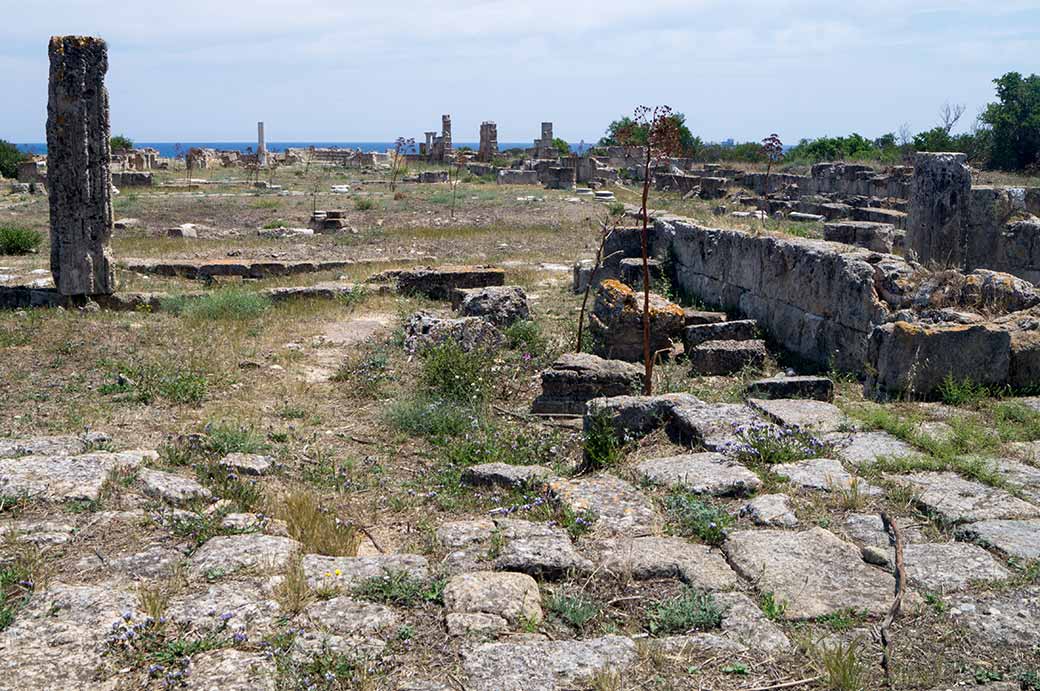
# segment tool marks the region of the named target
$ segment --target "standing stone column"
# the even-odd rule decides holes
[[[258,138],[257,157],[258,165],[262,167],[266,166],[267,156],[267,152],[264,131],[264,124],[261,120],[258,124]]]
[[[113,218],[111,200],[109,102],[103,79],[108,68],[106,43],[97,37],[57,36],[51,38],[49,46],[50,65],[47,130],[48,172],[51,236],[51,268],[56,288],[63,295],[84,296],[113,293],[115,285],[110,245]]]
[[[920,263],[945,268],[964,268],[971,189],[971,176],[964,153],[918,153],[915,158],[907,222],[907,246],[915,252]]]

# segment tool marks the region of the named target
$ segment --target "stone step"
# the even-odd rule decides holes
[[[541,373],[542,393],[533,403],[532,412],[540,414],[563,415],[585,415],[587,401],[597,398],[620,396],[636,393],[642,389],[644,378],[644,369],[635,364],[617,360],[608,360],[588,353],[567,353],[558,358],[549,369]]]
[[[809,399],[832,403],[834,396],[834,382],[827,377],[815,376],[780,376],[771,378],[757,380],[749,383],[745,390],[745,394],[748,398],[767,399]]]
[[[687,352],[704,342],[721,340],[738,341],[757,340],[759,331],[757,324],[754,320],[735,320],[703,324],[689,325],[684,328],[684,345]]]
[[[710,376],[723,376],[737,373],[747,368],[755,369],[763,367],[768,356],[768,352],[764,340],[713,340],[704,342],[687,352],[691,375]]]

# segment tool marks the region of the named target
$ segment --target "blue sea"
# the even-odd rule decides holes
[[[137,147],[153,148],[159,151],[160,157],[173,158],[193,147],[224,150],[255,151],[257,142],[142,142],[134,142]],[[394,147],[394,142],[267,142],[268,151],[281,152],[288,148],[307,148],[312,146],[322,148],[360,149],[365,152],[383,152]],[[17,147],[26,153],[46,154],[46,143],[17,143]],[[523,149],[532,147],[534,142],[499,142],[499,151],[518,148]],[[477,151],[479,142],[453,142],[455,148],[468,147]],[[572,150],[578,153],[584,153],[591,145],[582,143],[571,145]]]

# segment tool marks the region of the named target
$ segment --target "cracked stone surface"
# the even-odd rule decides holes
[[[301,614],[301,618],[307,621],[309,625],[334,634],[345,636],[351,636],[359,634],[377,634],[395,629],[400,623],[400,618],[391,608],[384,605],[356,600],[344,595],[326,600],[320,600],[307,606]]]
[[[12,624],[0,634],[0,689],[7,691],[21,691],[28,688],[56,691],[72,688],[107,688],[98,682],[105,637],[124,612],[136,613],[136,594],[123,590],[115,581],[93,585],[71,585],[53,582],[46,591],[34,594],[25,608],[20,611]]]
[[[817,433],[837,432],[849,423],[848,419],[839,408],[828,402],[804,399],[762,399],[750,398],[747,403],[753,408],[761,412],[765,417],[778,424]]]
[[[611,475],[603,474],[597,476],[557,480],[550,483],[550,490],[555,498],[575,513],[590,511],[595,515],[594,531],[603,535],[621,535],[638,536],[653,533],[660,523],[660,518],[649,499],[633,485]]]
[[[832,459],[816,458],[797,462],[777,465],[773,468],[777,474],[788,478],[790,482],[804,489],[813,490],[850,492],[854,489],[864,495],[871,496],[881,494],[882,490],[869,484],[864,480],[848,473],[839,461]]]
[[[958,531],[959,538],[972,540],[982,545],[994,548],[1007,555],[1029,560],[1040,559],[1040,520],[988,520],[964,525]]]
[[[717,593],[714,598],[723,610],[721,628],[725,637],[739,643],[756,652],[768,654],[789,651],[792,647],[791,642],[779,627],[767,617],[747,595],[737,592]]]
[[[718,496],[751,493],[761,487],[761,481],[757,475],[742,465],[718,453],[707,452],[647,460],[640,463],[636,471],[645,479],[658,484],[669,486],[677,486],[694,493]]]
[[[637,661],[636,645],[631,639],[618,636],[606,636],[601,638],[578,640],[511,643],[489,643],[463,653],[463,666],[468,688],[474,691],[563,691],[587,681],[597,673],[608,670],[622,671]]]
[[[677,578],[699,589],[714,591],[735,589],[739,580],[720,552],[704,545],[692,543],[678,537],[642,537],[633,539],[620,538],[597,541],[590,546],[590,552],[595,555],[599,568],[618,577],[630,577],[637,580],[664,578]]]
[[[890,575],[863,562],[859,550],[823,528],[817,527],[807,531],[797,532],[774,530],[738,531],[729,536],[723,547],[731,564],[741,576],[755,583],[760,592],[772,592],[777,599],[786,602],[785,618],[790,620],[811,619],[849,608],[880,614],[890,606],[893,581]]]
[[[204,691],[276,691],[276,671],[274,663],[262,654],[232,649],[224,649],[198,655],[191,658],[190,673],[187,679],[187,688]]]
[[[220,464],[228,469],[243,475],[260,476],[268,474],[274,469],[274,459],[269,456],[258,454],[236,453],[232,453],[225,456],[221,459]]]
[[[426,558],[416,554],[394,554],[360,557],[337,557],[309,554],[304,556],[302,564],[308,583],[313,587],[324,585],[331,585],[347,589],[355,587],[364,581],[373,578],[379,578],[395,573],[405,573],[413,578],[423,580],[429,578],[429,568]]]
[[[139,471],[137,478],[145,495],[162,500],[176,506],[184,506],[196,502],[209,502],[214,498],[211,492],[193,479],[170,473],[146,468]]]
[[[547,480],[555,475],[548,467],[537,465],[522,466],[502,463],[489,463],[469,467],[462,473],[462,480],[468,484],[480,486],[496,486],[510,488]]]
[[[1040,508],[1015,497],[1003,490],[965,479],[952,472],[929,472],[909,475],[888,475],[890,480],[911,486],[917,494],[917,501],[926,509],[947,523],[973,522],[992,519],[1029,518],[1040,517]]]
[[[154,451],[131,451],[116,453],[90,453],[73,456],[24,456],[16,458],[0,459],[0,495],[15,497],[24,496],[53,501],[96,500],[105,481],[110,473],[118,469],[138,468],[146,459],[158,458]]]
[[[95,554],[88,555],[77,562],[77,568],[87,572],[104,571],[113,575],[121,575],[133,578],[156,578],[170,576],[179,564],[185,561],[186,557],[181,551],[161,544],[153,544],[142,550],[120,555],[106,555],[102,552],[103,561]]]
[[[910,584],[914,587],[936,592],[946,592],[966,589],[973,581],[994,582],[1008,579],[1011,574],[984,549],[975,545],[956,543],[912,543],[904,546],[904,562]]]
[[[468,614],[489,614],[501,617],[514,626],[526,622],[537,624],[542,621],[541,598],[537,582],[530,576],[522,573],[485,571],[457,575],[446,583],[443,596],[446,609],[452,612]]]
[[[45,436],[26,439],[0,439],[0,458],[12,458],[31,455],[38,456],[69,456],[81,454],[86,452],[88,444],[83,438],[72,436]]]
[[[790,504],[790,498],[784,494],[768,494],[755,497],[741,508],[740,513],[749,517],[755,524],[770,527],[795,528],[799,522]]]
[[[975,635],[989,644],[1031,647],[1040,639],[1040,587],[1033,586],[1018,590],[980,596],[976,598],[965,595],[951,604],[950,612],[955,622],[965,625]]]
[[[591,571],[592,563],[577,552],[566,530],[546,524],[513,519],[497,520],[496,524],[505,543],[499,554],[493,561],[493,566],[496,570],[520,572],[543,578],[560,578],[572,572],[583,573]]]
[[[250,533],[237,535],[213,537],[200,547],[192,557],[191,568],[192,572],[199,575],[227,576],[240,571],[275,572],[283,569],[293,555],[303,547],[299,542],[286,537]]]
[[[824,435],[823,440],[836,446],[835,453],[839,459],[855,466],[868,466],[873,464],[880,458],[922,457],[923,455],[913,447],[897,438],[885,432],[876,431],[850,434],[835,433]]]
[[[230,581],[210,584],[204,590],[185,593],[171,597],[165,615],[169,621],[187,630],[203,634],[224,631],[244,632],[252,639],[257,639],[271,632],[282,613],[277,603],[264,593],[262,586],[254,580],[242,581]]]
[[[722,452],[737,441],[735,430],[739,427],[761,422],[760,418],[750,407],[740,404],[706,403],[694,398],[693,402],[684,402],[676,406],[668,426],[669,434],[679,442],[693,446],[701,446],[710,451]]]
[[[459,549],[488,540],[495,529],[495,523],[490,520],[482,519],[480,520],[472,520],[454,521],[443,524],[437,528],[436,533],[438,542],[447,549]]]
[[[509,631],[509,623],[501,616],[479,612],[475,613],[469,613],[449,612],[445,618],[446,627],[450,635],[455,636],[477,635],[486,636],[495,636]]]
[[[56,545],[63,544],[72,539],[75,526],[60,520],[15,520],[13,521],[0,521],[0,542],[10,534],[19,541],[39,546]]]

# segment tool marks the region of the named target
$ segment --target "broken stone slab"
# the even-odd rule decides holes
[[[9,538],[40,547],[63,544],[72,539],[75,526],[60,520],[45,520],[26,520],[0,521],[0,543]]]
[[[203,636],[226,631],[243,633],[252,639],[258,639],[273,632],[284,614],[276,602],[265,593],[260,583],[252,579],[211,583],[204,590],[176,594],[171,597],[164,615],[168,620],[184,630]]]
[[[493,349],[501,346],[504,341],[504,336],[492,323],[478,317],[465,317],[454,319],[441,318],[427,312],[419,311],[410,317],[405,325],[405,335],[404,346],[408,352],[413,353],[451,341],[455,342],[466,352],[481,349]]]
[[[507,488],[512,488],[545,482],[556,475],[550,468],[539,465],[522,466],[503,463],[488,463],[469,467],[464,470],[461,477],[462,481],[467,484],[481,486],[497,486]]]
[[[815,433],[823,433],[836,432],[849,424],[849,420],[839,408],[830,403],[816,400],[796,399],[764,399],[748,398],[748,405],[759,411],[767,418],[780,425]]]
[[[82,437],[68,436],[46,436],[26,439],[0,439],[0,458],[12,458],[29,455],[38,456],[72,456],[87,452],[87,443]]]
[[[621,672],[636,663],[638,656],[635,643],[629,638],[611,635],[600,638],[580,640],[509,643],[488,643],[463,653],[463,668],[466,679],[466,688],[472,691],[564,691],[587,682],[597,674],[613,671]]]
[[[761,485],[761,481],[757,475],[740,464],[719,453],[705,452],[643,461],[637,467],[637,472],[645,479],[656,484],[677,487],[693,493],[720,496],[747,494],[754,493]]]
[[[998,459],[993,461],[996,471],[1011,485],[1016,487],[1025,499],[1035,503],[1040,503],[1040,468],[1008,459]]]
[[[880,566],[886,567],[894,563],[895,550],[891,545],[890,536],[884,528],[882,520],[879,514],[872,514],[852,513],[846,519],[844,525],[845,531],[850,538],[860,546],[864,561]],[[904,544],[927,542],[927,538],[919,528],[904,524],[905,522],[896,517],[895,521],[899,524]]]
[[[718,340],[701,343],[687,352],[691,375],[700,376],[727,376],[746,370],[757,370],[763,367],[768,357],[768,351],[763,340]]]
[[[542,393],[533,403],[532,409],[533,413],[565,415],[585,415],[587,401],[597,398],[623,396],[643,390],[644,370],[637,365],[619,360],[607,360],[588,353],[567,353],[558,358],[549,369],[541,373]]]
[[[768,527],[795,528],[799,522],[791,506],[789,496],[782,494],[768,494],[755,497],[741,508],[740,514],[749,517],[755,524]]]
[[[641,363],[644,355],[643,330],[643,293],[635,291],[617,280],[609,279],[600,283],[589,319],[589,331],[593,344],[593,352],[601,357]],[[652,353],[670,352],[674,341],[680,341],[685,320],[682,308],[656,293],[650,293],[649,311],[650,323],[650,348]]]
[[[977,597],[964,596],[951,604],[950,613],[955,622],[965,626],[976,636],[988,644],[1000,646],[1019,646],[1032,649],[1040,638],[1040,587],[1032,586],[1013,590],[982,595]]]
[[[226,577],[241,571],[275,572],[284,569],[292,556],[303,547],[300,543],[287,537],[274,536],[255,533],[213,537],[206,541],[194,554],[191,561],[191,570],[194,574],[214,578]]]
[[[673,408],[667,428],[669,436],[678,443],[694,447],[700,446],[710,451],[727,452],[740,442],[737,436],[740,427],[764,424],[754,409],[742,404],[708,403],[695,399],[693,401],[683,400]]]
[[[159,456],[153,451],[129,451],[116,453],[90,453],[73,456],[25,456],[18,458],[0,459],[0,495],[11,497],[30,497],[50,501],[96,500],[105,482],[113,472],[130,471],[141,466],[146,459],[153,460]]]
[[[915,587],[935,592],[947,592],[967,589],[973,582],[996,582],[1005,580],[1011,576],[1010,572],[997,562],[986,550],[974,545],[954,542],[950,543],[912,543],[904,546],[904,563],[910,584]]]
[[[805,399],[821,401],[829,403],[833,401],[834,395],[834,385],[832,380],[826,377],[816,376],[779,376],[750,382],[744,391],[748,398],[761,399]]]
[[[193,479],[185,477],[172,473],[145,468],[138,471],[137,480],[146,496],[156,498],[176,506],[184,506],[198,502],[209,502],[213,500],[212,492]]]
[[[916,493],[916,501],[926,510],[948,524],[975,522],[992,519],[1035,518],[1040,516],[1040,508],[1015,497],[1003,490],[967,480],[952,472],[926,472],[909,475],[886,475],[889,480],[911,487]]]
[[[505,273],[503,269],[489,266],[444,266],[442,267],[424,267],[413,269],[387,271],[370,277],[367,282],[381,283],[394,282],[398,291],[405,294],[418,294],[433,299],[450,300],[456,290],[505,285]]]
[[[517,322],[529,319],[530,315],[527,296],[524,290],[517,286],[496,286],[482,288],[460,289],[453,297],[453,306],[463,316],[484,318],[499,328],[505,328]]]
[[[831,459],[815,458],[793,463],[775,465],[774,469],[775,473],[786,478],[792,483],[804,489],[846,493],[855,492],[867,496],[875,496],[883,493],[881,489],[869,484],[864,480],[847,472],[839,461]]]
[[[604,416],[610,420],[620,441],[624,443],[644,436],[671,423],[674,413],[677,409],[690,407],[694,408],[705,405],[700,400],[689,394],[665,394],[654,396],[618,396],[592,399],[588,402],[584,419],[584,432],[589,433],[597,416]]]
[[[445,624],[450,636],[462,636],[475,635],[492,637],[508,632],[510,625],[502,616],[480,612],[470,613],[448,612],[445,617]]]
[[[741,341],[754,340],[759,337],[757,323],[753,320],[734,320],[688,326],[683,331],[683,341],[686,352],[705,342],[725,340],[730,341]]]
[[[895,229],[893,224],[864,221],[856,221],[845,220],[824,224],[824,240],[859,246],[876,252],[892,253]]]
[[[187,688],[199,691],[209,691],[216,688],[222,691],[276,691],[278,676],[276,666],[268,655],[229,648],[193,656],[190,660]]]
[[[811,223],[822,222],[826,220],[825,216],[817,214],[813,214],[801,212],[790,212],[787,219],[798,222],[809,222]]]
[[[856,467],[868,467],[876,463],[879,458],[893,459],[902,458],[923,458],[923,454],[905,442],[885,432],[877,431],[847,434],[834,433],[823,436],[823,441],[834,445],[838,458]]]
[[[739,531],[730,535],[723,547],[731,565],[743,577],[753,581],[760,592],[771,592],[776,600],[786,603],[784,617],[788,620],[812,619],[846,609],[854,609],[877,615],[886,612],[891,604],[893,581],[890,575],[863,562],[858,548],[843,541],[825,529],[818,527],[802,532],[767,530]]]
[[[704,324],[714,324],[727,321],[727,315],[723,312],[698,310],[691,308],[683,308],[684,316],[684,323],[686,327]]]
[[[97,688],[98,671],[103,665],[104,642],[114,623],[123,621],[123,614],[129,612],[133,620],[138,618],[136,594],[126,591],[116,580],[89,585],[72,585],[53,581],[47,589],[34,594],[6,629],[0,632],[0,687],[15,691],[19,689],[38,689],[50,691],[74,688]],[[6,685],[16,679],[17,685]]]
[[[600,569],[619,578],[642,580],[665,578],[676,578],[700,590],[711,591],[731,590],[737,587],[738,579],[720,552],[707,546],[693,543],[679,537],[640,537],[636,538],[614,538],[595,541],[590,545],[589,549]]]
[[[593,532],[603,535],[643,536],[653,533],[660,524],[660,518],[650,500],[633,485],[611,475],[603,474],[597,476],[568,479],[558,479],[548,483],[552,497],[577,515],[588,512],[594,516]]]
[[[76,568],[92,574],[105,573],[136,579],[147,578],[161,578],[171,576],[185,560],[185,555],[178,550],[161,544],[153,544],[142,550],[120,555],[114,555],[109,553],[98,556],[100,552],[86,556],[76,562]]]
[[[303,556],[302,564],[308,583],[313,587],[328,587],[346,589],[351,589],[367,580],[397,574],[406,574],[411,578],[419,580],[429,579],[429,566],[426,558],[415,554],[393,554],[359,557],[339,557],[311,554]]]
[[[791,650],[793,646],[788,638],[778,626],[768,618],[748,596],[739,592],[725,592],[714,594],[715,601],[723,610],[721,625],[724,637],[740,643],[755,653],[769,655]]]
[[[344,636],[352,636],[361,634],[375,635],[396,630],[400,623],[400,616],[389,607],[380,604],[355,600],[346,596],[339,596],[324,600],[320,600],[309,605],[302,611],[301,616],[310,626],[329,633]]]
[[[589,573],[592,569],[592,563],[576,551],[567,532],[552,525],[513,519],[498,519],[495,525],[505,543],[492,563],[494,570],[523,572],[536,577],[549,579],[565,577],[571,574]]]
[[[444,589],[443,597],[445,606],[450,612],[470,614],[488,614],[501,617],[513,626],[541,623],[543,617],[540,592],[536,581],[528,574],[496,571],[486,571],[456,575],[450,579]]]
[[[993,519],[968,524],[958,528],[958,537],[971,540],[988,547],[994,548],[1009,556],[1027,560],[1040,560],[1040,520],[1005,520]]]
[[[226,455],[221,459],[220,464],[231,471],[242,475],[259,476],[265,475],[270,473],[274,467],[274,459],[270,456],[258,454],[239,453],[237,452]]]

